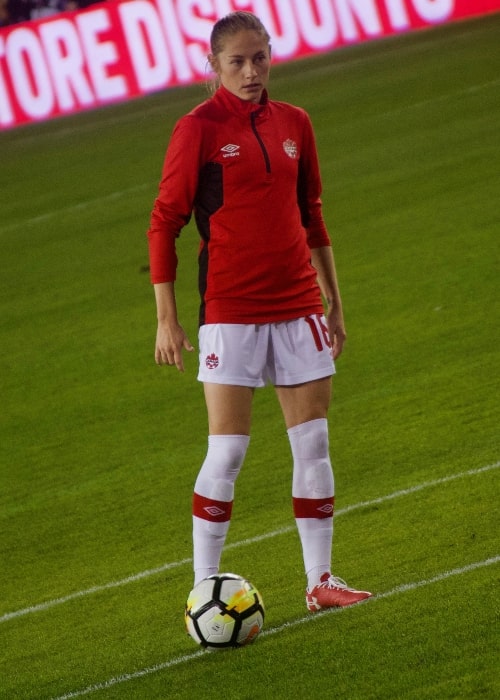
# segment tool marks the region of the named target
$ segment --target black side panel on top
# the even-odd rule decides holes
[[[221,164],[209,162],[200,170],[198,188],[194,204],[195,221],[202,240],[202,244],[199,255],[199,272],[198,283],[201,302],[199,317],[199,324],[203,325],[205,321],[205,295],[207,284],[207,278],[209,262],[208,249],[208,242],[210,238],[210,218],[223,204],[223,173]]]

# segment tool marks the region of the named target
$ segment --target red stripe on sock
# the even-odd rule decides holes
[[[226,502],[214,500],[200,495],[195,492],[193,495],[193,504],[192,511],[194,516],[213,522],[226,522],[230,520],[232,511],[233,502]]]
[[[315,499],[299,498],[293,497],[293,507],[295,518],[308,518],[321,519],[333,517],[334,509],[334,496],[322,499]]]

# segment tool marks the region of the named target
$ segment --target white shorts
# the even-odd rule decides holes
[[[335,370],[327,328],[324,316],[319,314],[293,320],[266,324],[207,324],[200,327],[199,334],[200,361],[198,377],[198,381],[252,387],[262,387],[269,383],[273,385],[295,385],[333,375]]]

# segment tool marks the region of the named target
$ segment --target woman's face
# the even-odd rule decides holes
[[[256,103],[260,101],[262,92],[267,86],[269,80],[270,66],[270,47],[266,39],[254,30],[243,30],[234,35],[229,36],[225,39],[222,51],[215,56],[208,56],[212,68],[217,74],[222,85],[232,93],[245,101]]]

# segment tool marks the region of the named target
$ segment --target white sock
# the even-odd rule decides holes
[[[329,454],[328,431],[327,419],[317,419],[292,427],[288,432],[293,458],[293,487],[292,491],[294,512],[302,548],[305,569],[309,588],[313,587],[319,583],[322,574],[330,571],[333,534],[334,480]]]
[[[195,585],[204,578],[218,572],[221,554],[230,523],[234,493],[234,485],[244,460],[250,437],[245,435],[211,435],[208,439],[208,451],[195,483],[193,499],[193,560]]]

